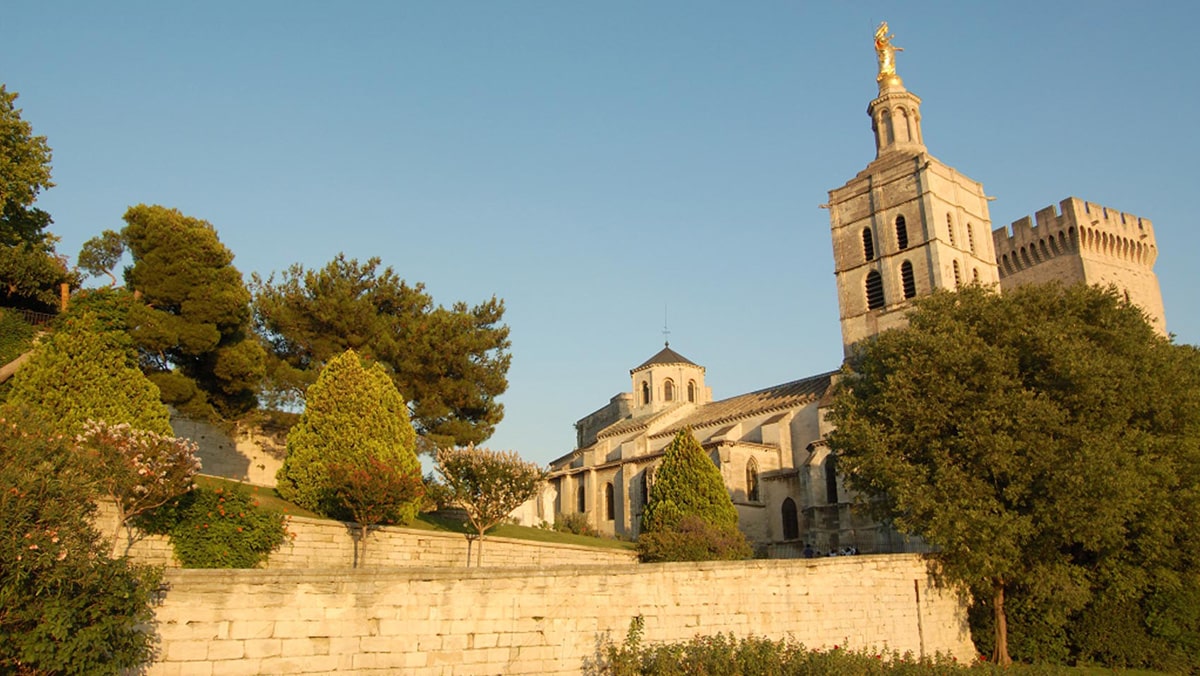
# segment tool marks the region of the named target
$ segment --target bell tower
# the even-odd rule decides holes
[[[921,124],[920,98],[906,89],[895,68],[896,47],[884,21],[875,32],[878,96],[867,105],[876,147],[876,159],[843,186],[830,191],[828,204],[844,349],[883,330],[904,325],[911,300],[940,288],[953,289],[968,283],[997,284],[999,280],[987,201],[982,185],[935,158],[926,151]]]

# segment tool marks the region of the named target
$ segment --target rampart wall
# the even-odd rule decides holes
[[[642,616],[646,642],[677,641],[718,633],[794,638],[810,647],[875,647],[922,653],[945,652],[965,661],[973,656],[963,607],[955,594],[933,587],[924,564],[916,555],[881,555],[816,559],[605,566],[569,566],[448,570],[441,568],[330,570],[170,570],[164,575],[167,588],[156,611],[162,655],[149,674],[345,673],[350,674],[580,674],[605,639],[622,641],[633,617]]]

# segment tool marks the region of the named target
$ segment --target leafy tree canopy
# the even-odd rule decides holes
[[[362,352],[386,368],[396,387],[409,402],[412,422],[432,446],[442,447],[480,442],[490,436],[503,415],[503,406],[496,400],[507,388],[506,374],[510,363],[508,328],[502,324],[504,303],[496,298],[472,307],[460,302],[449,308],[435,306],[422,285],[410,286],[375,257],[364,263],[339,255],[321,270],[308,270],[296,264],[278,279],[253,277],[255,322],[269,352],[268,388],[278,406],[302,399],[304,388],[311,384],[324,364],[348,348]]]
[[[104,230],[101,235],[92,238],[85,242],[77,258],[77,264],[80,269],[93,276],[107,275],[110,279],[110,286],[116,287],[117,281],[113,271],[125,252],[125,243],[120,233],[112,230]]]
[[[234,255],[220,242],[214,228],[209,223],[161,206],[140,205],[129,208],[124,217],[127,224],[121,234],[134,263],[125,270],[126,285],[144,301],[131,307],[127,318],[129,331],[140,354],[142,366],[161,389],[165,401],[188,413],[206,413],[210,403],[221,416],[234,417],[254,408],[264,366],[264,352],[250,332],[250,296],[237,269],[232,264]]]
[[[44,415],[57,432],[72,435],[80,433],[88,420],[102,420],[114,425],[127,423],[135,428],[170,436],[172,432],[167,408],[160,402],[158,388],[141,373],[136,364],[136,357],[126,334],[106,329],[94,314],[86,313],[69,318],[37,347],[31,359],[14,374],[7,401],[25,406]]]
[[[1200,364],[1195,348],[1172,345],[1155,334],[1138,309],[1095,287],[1026,287],[1002,295],[976,286],[915,301],[908,328],[889,331],[859,345],[847,360],[829,419],[837,426],[829,440],[852,487],[871,497],[878,516],[937,547],[937,569],[948,579],[975,589],[977,603],[990,607],[994,658],[1008,662],[1006,598],[1019,600],[1030,612],[1013,623],[1026,631],[1034,622],[1057,633],[1081,655],[1083,636],[1069,631],[1073,620],[1115,599],[1136,608],[1153,591],[1196,585],[1200,548],[1192,534],[1200,503]]]
[[[67,271],[65,264],[55,255],[54,246],[56,239],[45,230],[52,223],[49,214],[33,206],[40,192],[51,187],[51,151],[44,136],[34,136],[31,125],[21,118],[21,110],[15,107],[16,94],[0,83],[0,297],[8,305],[43,311],[51,311],[57,306],[60,283],[77,284],[77,278]]]
[[[416,435],[409,421],[405,402],[382,367],[376,363],[365,364],[354,351],[349,350],[331,359],[307,393],[305,410],[287,437],[288,454],[277,476],[277,489],[283,497],[305,508],[340,518],[347,516],[330,481],[330,466],[364,467],[369,459],[382,461],[405,475],[420,477],[420,465],[415,453]],[[401,522],[408,522],[416,515],[420,496],[415,494],[413,499],[396,512]]]

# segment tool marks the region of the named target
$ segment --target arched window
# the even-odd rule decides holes
[[[898,245],[900,250],[905,250],[908,246],[908,236],[905,218],[901,215],[898,215],[895,221],[896,232]]]
[[[968,237],[968,241],[969,249],[972,253],[975,253],[975,242],[973,232],[973,227],[971,223],[968,223],[966,229]]]
[[[695,381],[689,380],[687,387],[687,400],[694,403],[696,400],[696,386]]]
[[[642,404],[646,405],[650,403],[650,387],[648,383],[644,381],[642,384]]]
[[[916,292],[915,281],[911,262],[905,260],[901,265],[901,274],[904,299],[910,299],[916,296]]]
[[[956,289],[960,287],[962,282],[961,277],[960,267],[958,262],[956,259],[953,263],[953,269],[954,283]]]
[[[838,504],[837,471],[837,460],[836,455],[830,454],[826,459],[824,467],[825,472],[826,494],[828,504]]]
[[[615,520],[615,509],[614,488],[613,484],[610,482],[605,485],[605,511],[606,519],[610,521]]]
[[[872,233],[870,228],[864,228],[862,232],[863,247],[864,257],[865,261],[869,261],[874,260],[875,256]]]
[[[948,239],[951,246],[955,246],[955,242],[954,229],[952,219],[950,214],[947,214]]]
[[[751,502],[757,502],[760,500],[759,489],[758,464],[754,458],[750,458],[746,466],[746,492],[747,500]]]
[[[978,284],[980,280],[979,270],[977,267],[972,269],[973,281]]]
[[[870,311],[884,307],[885,302],[882,278],[878,271],[872,271],[867,274],[866,283],[867,306]]]
[[[578,486],[577,495],[577,502],[578,512],[582,513],[586,512],[586,488],[582,483]]]
[[[781,511],[783,530],[783,540],[794,540],[799,539],[799,524],[796,504],[792,498],[788,497],[784,501],[782,505]]]
[[[673,401],[675,397],[674,388],[674,384],[672,380],[669,379],[664,382],[664,401]]]

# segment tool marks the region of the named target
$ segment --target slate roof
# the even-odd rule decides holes
[[[634,369],[631,370],[631,374],[654,365],[665,364],[685,364],[693,366],[699,366],[671,349],[669,344],[648,360]]]

